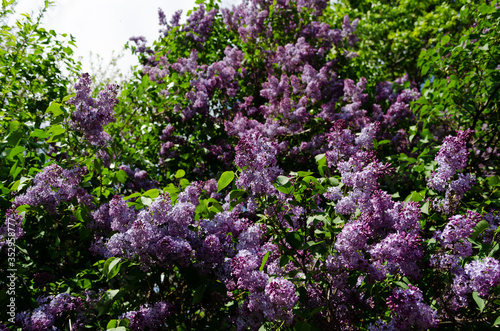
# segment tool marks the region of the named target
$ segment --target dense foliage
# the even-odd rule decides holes
[[[142,61],[125,86],[108,85],[93,91],[91,75],[82,73],[73,85],[61,72],[61,65],[76,73],[80,68],[71,58],[73,41],[65,41],[28,17],[13,27],[2,25],[0,79],[2,83],[0,171],[0,247],[2,274],[0,329],[44,330],[48,329],[159,330],[165,329],[300,330],[329,330],[486,329],[500,323],[499,207],[500,6],[495,2],[448,1],[339,1],[330,7],[326,0],[247,0],[232,8],[220,8],[217,1],[205,0],[189,13],[186,23],[180,24],[180,11],[170,20],[159,10],[160,37],[150,46],[143,37],[132,37],[128,46]],[[12,12],[12,1],[2,1],[2,23]]]

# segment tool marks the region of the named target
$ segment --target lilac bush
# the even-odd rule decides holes
[[[327,1],[247,0],[231,8],[220,8],[216,1],[203,1],[181,25],[179,11],[170,21],[159,11],[160,39],[149,47],[144,37],[130,38],[142,64],[120,95],[116,86],[102,87],[94,99],[89,74],[83,74],[74,86],[76,94],[67,101],[69,112],[59,102],[52,105],[53,127],[33,132],[40,150],[51,151],[33,168],[11,183],[0,233],[0,252],[9,254],[15,241],[19,248],[19,294],[33,299],[22,302],[9,326],[33,330],[56,329],[118,329],[122,330],[205,329],[254,330],[395,330],[490,327],[496,324],[500,280],[498,254],[498,177],[476,172],[471,166],[476,128],[444,134],[417,111],[425,89],[405,75],[392,81],[374,82],[353,70],[361,37],[356,31],[363,21],[341,14],[338,27],[321,20],[328,7]],[[16,156],[33,150],[12,148],[1,156],[22,164]]]

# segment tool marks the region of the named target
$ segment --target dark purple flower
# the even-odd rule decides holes
[[[165,319],[174,312],[175,308],[173,304],[160,301],[151,306],[147,304],[141,306],[139,310],[135,311],[131,311],[124,314],[119,318],[123,319],[127,319],[130,321],[129,328],[132,330],[144,330],[146,327],[150,330],[161,330],[166,327],[165,323]]]
[[[424,331],[429,328],[433,328],[438,326],[439,322],[436,311],[426,304],[424,302],[422,292],[419,288],[412,285],[407,289],[396,288],[387,300],[387,306],[391,309],[393,316],[393,323],[401,330],[405,330],[414,327]]]
[[[269,298],[271,302],[286,310],[290,310],[294,307],[298,300],[298,296],[296,293],[296,289],[294,285],[289,281],[281,277],[277,277],[270,280],[265,288],[265,293]]]

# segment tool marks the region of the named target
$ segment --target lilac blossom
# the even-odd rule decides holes
[[[352,190],[338,202],[336,208],[339,213],[344,214],[350,214],[357,208],[363,209],[363,206],[369,204],[370,195],[380,186],[376,180],[389,172],[389,164],[384,164],[376,160],[372,152],[359,151],[346,161],[342,161],[338,163],[338,168],[341,174],[342,183],[352,188]]]
[[[485,297],[489,295],[490,291],[496,287],[500,284],[500,263],[495,259],[491,257],[487,257],[482,260],[475,260],[466,264],[464,268],[465,272],[470,279],[469,285],[472,291],[477,291],[481,297]]]
[[[456,267],[460,258],[471,256],[472,252],[472,244],[467,239],[472,234],[474,226],[481,220],[481,216],[477,213],[468,210],[467,215],[457,215],[450,217],[449,221],[442,231],[438,230],[435,232],[434,237],[441,246],[441,250],[436,254],[431,257],[431,265],[440,267],[444,269]]]
[[[79,187],[81,177],[85,170],[81,168],[75,168],[70,170],[64,169],[55,164],[45,166],[42,172],[36,174],[33,180],[34,185],[27,190],[27,192],[16,197],[14,201],[14,206],[27,205],[34,207],[42,206],[51,214],[55,214],[59,203],[68,202],[76,198],[78,202],[90,206],[92,197],[83,189]]]
[[[242,187],[250,191],[255,195],[266,194],[274,194],[276,190],[273,184],[278,175],[283,171],[276,165],[277,144],[270,141],[258,133],[255,133],[247,137],[243,137],[235,148],[236,152],[235,164],[242,169],[242,171],[236,183],[239,187]]]
[[[116,232],[107,240],[97,238],[92,250],[107,257],[113,256],[130,258],[138,257],[143,264],[144,269],[149,269],[153,264],[169,267],[176,263],[184,267],[191,263],[191,259],[195,254],[192,246],[195,235],[189,228],[194,222],[194,213],[196,206],[187,200],[191,194],[189,190],[185,195],[186,200],[171,206],[171,201],[167,195],[160,195],[152,201],[151,205],[138,212],[132,207],[128,207],[123,198],[116,196],[110,201],[108,209],[101,207],[94,215],[105,220],[95,220],[101,223],[109,222],[112,230]]]
[[[434,328],[438,326],[439,322],[436,311],[434,310],[424,302],[422,292],[419,288],[412,285],[409,285],[408,289],[396,288],[387,300],[387,306],[391,309],[393,317],[392,323],[400,330],[405,330],[413,327],[421,330],[425,330],[429,328]]]
[[[53,329],[56,321],[68,313],[73,313],[71,314],[79,313],[73,321],[78,325],[82,317],[81,313],[84,308],[82,299],[67,293],[61,293],[53,297],[45,298],[39,307],[31,312],[21,312],[16,315],[16,321],[20,323],[23,327],[23,330],[44,330]]]
[[[346,269],[353,269],[357,268],[361,265],[365,264],[365,258],[358,252],[365,248],[368,239],[371,233],[371,231],[368,225],[359,221],[354,221],[346,224],[342,230],[337,236],[336,241],[334,246],[336,250],[340,252],[340,258]]]
[[[186,36],[196,42],[202,44],[206,39],[212,30],[212,26],[217,10],[213,9],[207,12],[203,3],[197,10],[193,11],[187,19],[187,23],[184,29],[187,33]]]
[[[455,173],[464,169],[467,163],[468,155],[466,144],[473,131],[469,129],[465,131],[460,131],[457,133],[457,137],[449,136],[446,137],[435,159],[438,165],[438,169],[428,180],[429,187],[440,192],[445,191],[448,183]]]
[[[418,233],[420,230],[420,222],[421,211],[419,203],[415,202],[409,202],[405,204],[402,202],[396,202],[393,209],[389,211],[394,221],[393,226],[396,231],[405,231],[409,233]]]
[[[25,218],[25,213],[19,213],[14,209],[8,209],[5,216],[5,221],[4,225],[0,226],[0,250],[5,246],[11,247],[17,239],[21,238],[25,233],[24,229],[22,227],[23,222]]]
[[[350,45],[354,45],[357,41],[358,40],[354,33],[359,22],[359,19],[357,18],[351,23],[350,19],[348,15],[345,15],[344,18],[342,26],[342,35],[344,38],[348,38],[348,42]]]
[[[123,171],[128,175],[128,180],[126,183],[126,187],[134,192],[142,190],[146,191],[150,189],[156,188],[159,184],[158,182],[153,180],[149,180],[147,176],[147,171],[136,168],[133,170],[127,165],[122,165],[118,168]]]
[[[291,310],[295,305],[298,300],[295,287],[291,282],[281,277],[277,277],[270,280],[265,288],[265,293],[271,302],[286,310]]]
[[[378,260],[385,262],[384,268],[388,273],[393,274],[400,272],[406,276],[415,279],[419,279],[421,275],[417,262],[423,257],[423,251],[420,245],[421,239],[417,234],[411,234],[403,232],[391,233],[379,243],[373,246],[369,251],[370,255],[373,260]]]
[[[110,139],[109,135],[104,130],[102,127],[114,121],[113,109],[118,101],[116,97],[118,89],[118,85],[110,85],[105,89],[99,92],[99,99],[94,99],[90,96],[91,92],[90,83],[92,82],[88,73],[83,74],[75,85],[76,96],[70,99],[68,103],[76,106],[76,110],[71,115],[71,125],[73,129],[83,134],[84,138],[89,141],[92,145],[101,146],[105,145]]]
[[[147,47],[147,39],[143,36],[133,36],[135,37],[130,37],[129,40],[134,42],[136,44],[136,48],[135,51],[139,53],[150,53],[150,55],[153,51]]]
[[[160,330],[165,328],[165,322],[166,318],[174,312],[175,308],[173,304],[162,301],[154,303],[153,305],[145,304],[147,305],[141,305],[140,309],[136,311],[131,311],[124,314],[119,318],[123,319],[127,319],[130,321],[129,328],[132,330],[144,330],[144,328],[148,328],[150,330]]]

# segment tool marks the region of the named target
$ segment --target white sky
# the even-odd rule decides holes
[[[112,52],[120,53],[124,45],[131,36],[145,36],[150,44],[157,39],[159,27],[158,22],[158,8],[162,8],[168,19],[179,9],[183,10],[182,18],[184,22],[188,11],[194,7],[196,0],[63,0],[55,0],[53,5],[45,15],[44,26],[47,30],[53,29],[59,34],[65,33],[73,35],[76,39],[77,50],[75,58],[82,57],[83,72],[91,70],[88,60],[90,52],[100,55],[106,64],[110,61]],[[16,9],[16,13],[32,13],[32,17],[36,16],[38,9],[43,6],[44,0],[19,0]],[[136,59],[128,50],[118,64],[119,68],[125,70],[131,65],[138,64]],[[240,2],[237,0],[223,0],[223,6]]]

